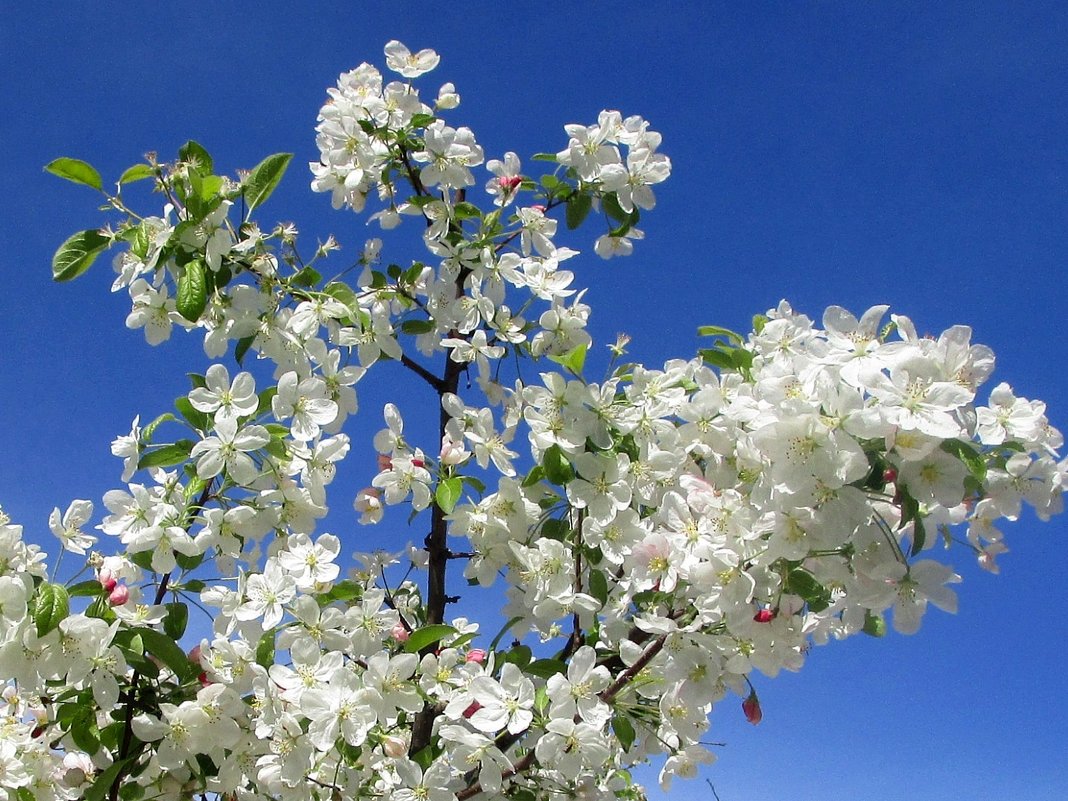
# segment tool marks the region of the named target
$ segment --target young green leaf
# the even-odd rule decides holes
[[[52,260],[53,279],[58,282],[65,282],[73,279],[85,272],[101,252],[109,244],[109,239],[97,230],[90,229],[78,232],[66,240],[56,251]]]
[[[165,634],[173,640],[177,641],[184,635],[188,621],[188,608],[184,602],[177,601],[165,604],[167,612],[163,622],[163,627]]]
[[[146,179],[155,177],[156,173],[155,169],[146,164],[135,164],[125,170],[119,178],[119,184],[123,185]]]
[[[37,636],[42,637],[58,627],[61,621],[66,618],[69,613],[69,594],[64,586],[44,581],[37,589],[33,612],[33,618],[36,628]]]
[[[85,161],[66,157],[62,157],[54,160],[44,167],[46,171],[64,179],[102,191],[102,181],[98,171]]]
[[[450,514],[454,509],[462,494],[462,488],[463,482],[460,477],[456,476],[451,478],[443,480],[438,485],[435,494],[435,499],[437,504],[446,514]]]
[[[187,264],[181,277],[178,281],[176,297],[176,309],[183,317],[191,322],[197,322],[206,307],[207,301],[207,290],[206,267],[202,261],[195,259]]]
[[[244,183],[244,194],[250,212],[267,200],[279,183],[284,174],[293,155],[289,153],[278,153],[267,157],[256,166],[252,170]]]
[[[554,444],[545,451],[542,462],[546,478],[552,483],[563,487],[575,477],[574,469],[558,444]]]
[[[445,624],[438,624],[425,626],[412,632],[409,638],[404,645],[404,650],[408,653],[416,653],[429,646],[438,642],[446,637],[456,634],[457,630],[453,627]]]
[[[170,467],[184,462],[188,458],[194,444],[192,440],[184,439],[171,444],[162,446],[154,450],[149,451],[143,454],[138,462],[138,469],[157,467]]]
[[[538,659],[527,665],[524,669],[524,673],[545,679],[557,674],[564,673],[567,668],[566,664],[562,661],[553,659]]]
[[[135,632],[142,638],[146,652],[157,658],[172,671],[179,681],[184,682],[192,680],[199,672],[199,666],[194,665],[183,650],[168,635],[146,627],[138,627]]]
[[[211,175],[213,171],[213,161],[210,155],[204,147],[195,141],[189,140],[180,148],[178,154],[179,160],[185,162],[193,168],[193,170],[203,176]]]
[[[592,207],[592,197],[589,193],[582,192],[571,196],[566,203],[565,217],[567,228],[573,230],[579,227],[586,218]]]

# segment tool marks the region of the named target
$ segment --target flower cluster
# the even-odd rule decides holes
[[[993,370],[993,355],[962,326],[922,339],[908,319],[877,305],[859,317],[833,306],[818,325],[785,303],[758,317],[748,337],[712,325],[699,330],[712,341],[694,356],[651,367],[613,362],[600,382],[588,377],[588,308],[566,262],[578,253],[557,243],[559,214],[574,229],[595,209],[610,226],[593,247],[602,257],[628,253],[671,165],[645,120],[605,110],[594,125],[567,125],[564,150],[539,156],[552,170],[533,181],[514,152],[487,162],[471,130],[440,118],[460,101],[451,83],[425,105],[411,81],[436,67],[438,56],[391,42],[384,51],[393,82],[367,63],[341,76],[320,114],[312,187],[357,212],[377,201],[372,217],[389,230],[405,216],[422,217],[423,258],[381,269],[379,239],[331,279],[318,270],[337,245],[331,238],[303,259],[293,225],[263,231],[252,217],[283,177],[289,154],[271,155],[239,180],[217,176],[208,151],[190,141],[171,165],[151,161],[127,169],[106,205],[123,216],[116,228],[76,233],[56,254],[56,278],[75,278],[108,246],[119,246],[114,289],[128,289],[134,306],[126,323],[157,345],[179,326],[204,332],[205,353],[218,361],[232,349],[237,370],[215,360],[168,412],[114,440],[124,485],[104,495],[103,544],[87,532],[94,504],[78,499],[48,519],[62,552],[85,557],[80,574],[64,582],[6,517],[0,525],[0,671],[7,705],[0,733],[0,785],[12,800],[180,798],[203,792],[228,799],[639,799],[628,768],[659,756],[663,786],[714,759],[703,743],[713,705],[733,691],[751,723],[762,717],[751,674],[800,669],[809,647],[858,633],[915,632],[929,603],[952,612],[958,576],[934,555],[936,543],[959,544],[991,571],[1006,548],[997,521],[1018,517],[1025,502],[1043,519],[1061,511],[1068,470],[1044,407],[999,384],[984,404],[977,391]],[[417,399],[385,405],[378,464],[353,502],[362,522],[377,523],[397,505],[430,532],[400,554],[361,554],[349,565],[338,536],[317,532],[358,405],[355,384],[387,361],[410,371],[429,388],[437,434],[421,442],[404,425]],[[505,624],[494,638],[468,618],[447,616],[449,564],[460,559],[471,590],[502,601]],[[132,213],[121,187],[148,178],[166,199],[159,217]],[[49,170],[100,190],[92,166],[60,158]],[[480,208],[465,192],[483,179],[490,208]]]

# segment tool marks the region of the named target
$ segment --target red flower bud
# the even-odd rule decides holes
[[[760,723],[762,719],[762,712],[758,698],[754,690],[749,695],[742,703],[742,709],[747,721],[751,724],[756,725]]]
[[[896,482],[898,476],[898,472],[895,468],[889,467],[884,470],[883,475],[883,480],[888,483],[892,483]]]
[[[775,612],[770,609],[765,608],[758,611],[754,616],[754,621],[761,623],[767,623],[771,621],[775,618]]]
[[[109,604],[113,606],[119,606],[125,604],[129,598],[129,590],[126,584],[116,584],[109,594],[108,599]]]
[[[105,592],[110,593],[118,583],[112,572],[106,568],[101,568],[98,573],[98,580]]]
[[[478,710],[482,708],[480,702],[474,701],[466,708],[462,714],[465,719],[468,719],[474,715]]]

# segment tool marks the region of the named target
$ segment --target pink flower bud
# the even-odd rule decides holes
[[[391,457],[385,454],[377,454],[377,465],[379,472],[389,470],[392,468],[392,462]]]
[[[760,723],[762,719],[762,710],[757,696],[755,691],[751,691],[749,695],[742,703],[742,709],[747,721],[751,724],[756,725]]]
[[[475,648],[468,651],[465,657],[465,662],[472,663],[483,664],[487,656],[486,652],[484,650]]]
[[[522,178],[518,176],[502,176],[497,179],[497,182],[499,188],[506,192],[511,192],[522,183]]]
[[[109,604],[113,606],[120,606],[126,603],[129,599],[129,590],[126,584],[116,584],[110,592],[108,599]]]
[[[98,581],[106,592],[110,593],[115,587],[118,582],[111,570],[107,568],[101,568],[98,573]]]
[[[399,642],[406,642],[410,636],[410,632],[406,629],[402,623],[399,622],[393,626],[391,630],[391,635],[393,639]]]
[[[479,702],[473,701],[464,711],[462,714],[465,719],[471,718],[482,706]]]
[[[754,616],[754,621],[761,623],[767,623],[772,621],[775,617],[775,612],[770,609],[765,608],[758,611]]]

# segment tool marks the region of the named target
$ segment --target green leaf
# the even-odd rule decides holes
[[[333,602],[338,601],[345,602],[361,598],[363,593],[363,586],[352,580],[347,579],[338,582],[327,592],[316,596],[317,603],[321,606],[325,606]]]
[[[956,439],[941,442],[941,449],[948,453],[957,457],[968,469],[981,485],[986,481],[987,464],[982,454],[970,444]]]
[[[603,195],[602,200],[602,204],[605,211],[610,218],[626,227],[630,225],[631,214],[622,209],[618,201],[617,195],[614,192]]]
[[[143,443],[150,444],[156,429],[165,422],[177,421],[177,419],[172,413],[168,412],[160,415],[142,428],[140,438]]]
[[[540,533],[542,537],[559,541],[563,541],[571,531],[571,528],[567,521],[556,518],[547,518],[542,525]]]
[[[588,585],[590,594],[603,606],[607,603],[609,589],[605,575],[601,570],[590,570]]]
[[[786,592],[800,597],[806,602],[811,612],[821,612],[830,605],[831,596],[829,591],[821,584],[815,578],[810,572],[802,568],[795,568],[788,574],[785,587]]]
[[[574,469],[561,448],[557,443],[547,448],[543,456],[542,465],[547,479],[555,485],[564,486],[576,477]]]
[[[435,121],[436,117],[430,114],[414,114],[408,124],[412,129],[420,128],[424,128]]]
[[[199,671],[199,666],[194,665],[189,659],[187,655],[177,644],[174,640],[167,635],[147,627],[141,627],[134,630],[142,639],[146,652],[156,657],[173,672],[180,682],[184,683],[195,678]]]
[[[84,801],[103,801],[115,781],[125,770],[134,757],[129,757],[117,761],[98,774],[94,782],[84,793]]]
[[[164,633],[173,640],[177,641],[184,635],[188,621],[188,609],[185,603],[179,601],[167,603],[166,608],[167,612],[163,622]]]
[[[244,183],[244,194],[250,212],[268,199],[278,185],[284,174],[294,154],[288,153],[278,153],[267,157],[256,166],[252,170]]]
[[[494,651],[501,640],[510,629],[517,623],[523,620],[523,616],[516,616],[507,621],[498,632],[491,642],[489,649],[490,651]]]
[[[289,279],[291,284],[295,286],[306,287],[312,287],[318,284],[322,280],[322,276],[318,271],[311,267],[305,266]]]
[[[866,610],[865,614],[865,618],[862,630],[864,633],[874,637],[880,638],[886,635],[886,624],[885,619],[882,615],[871,612],[870,610]]]
[[[256,339],[256,335],[249,335],[238,340],[235,347],[234,357],[239,366],[241,366],[244,358],[250,348]]]
[[[187,460],[194,444],[193,440],[183,439],[176,442],[144,453],[138,462],[138,469],[157,467],[170,467],[181,463]]]
[[[103,591],[102,586],[98,580],[90,579],[73,585],[67,589],[68,597],[93,597],[101,595]]]
[[[464,484],[465,483],[472,487],[477,493],[481,494],[485,492],[486,486],[484,482],[475,477],[466,475],[461,477]]]
[[[738,345],[744,344],[744,338],[739,334],[731,330],[722,327],[708,325],[710,326],[700,326],[698,329],[698,336],[724,337]]]
[[[557,162],[557,155],[550,153],[537,153],[532,156],[532,160],[537,161],[543,161],[555,163]]]
[[[612,728],[624,751],[629,751],[635,739],[635,732],[632,722],[623,714],[617,712],[612,719]]]
[[[60,282],[72,280],[86,271],[104,248],[108,246],[110,240],[98,230],[90,229],[76,233],[62,243],[53,256],[52,263],[53,280]]]
[[[583,192],[571,196],[566,203],[565,217],[567,228],[573,230],[579,227],[588,215],[592,207],[592,197],[589,193]]]
[[[918,501],[909,491],[908,487],[903,484],[898,484],[898,491],[900,495],[901,521],[899,528],[903,528],[912,521],[913,526],[912,546],[909,554],[915,557],[923,548],[926,541],[926,530],[922,519],[923,515]]]
[[[446,514],[450,514],[454,509],[462,494],[463,481],[459,476],[453,477],[440,481],[435,492],[435,500],[437,504]]]
[[[69,594],[64,586],[44,581],[37,589],[33,611],[33,617],[38,637],[43,637],[58,627],[61,621],[69,615]]]
[[[473,204],[468,202],[462,202],[456,204],[453,208],[453,212],[454,218],[459,220],[468,219],[481,218],[482,214],[481,210]]]
[[[99,750],[100,746],[99,736],[94,707],[90,706],[81,707],[78,714],[72,723],[70,732],[75,743],[81,750],[92,756]]]
[[[415,335],[419,335],[429,333],[436,329],[436,325],[433,321],[427,320],[406,320],[401,323],[401,331],[406,334]]]
[[[532,659],[532,652],[530,648],[524,645],[514,645],[512,648],[502,654],[498,653],[496,659],[496,664],[511,663],[522,669],[529,665]]]
[[[192,405],[187,396],[181,396],[175,399],[175,407],[182,416],[187,421],[198,431],[209,431],[212,427],[212,417],[208,414],[195,409]]]
[[[102,181],[98,171],[85,161],[66,157],[62,157],[54,160],[45,166],[44,170],[61,178],[102,191]]]
[[[196,141],[189,140],[178,151],[179,160],[186,162],[192,166],[196,172],[203,176],[211,175],[213,171],[213,162],[212,158],[205,148]]]
[[[547,679],[554,675],[566,672],[567,666],[563,661],[552,659],[538,659],[528,665],[523,669],[525,673],[541,678]]]
[[[413,631],[403,646],[406,653],[416,653],[438,642],[446,637],[454,635],[458,633],[454,627],[444,624],[431,624]]]
[[[570,372],[577,377],[581,377],[587,351],[587,346],[583,344],[572,349],[561,355],[549,355],[548,358],[552,361],[559,364],[564,367]]]
[[[521,487],[526,488],[536,485],[545,478],[545,469],[540,465],[535,465],[524,478],[521,483]]]
[[[156,174],[155,169],[149,165],[145,164],[135,164],[124,171],[119,179],[119,184],[126,184],[150,178],[154,178]]]
[[[176,309],[187,320],[194,323],[198,321],[207,304],[207,291],[206,266],[201,260],[195,259],[187,264],[182,275],[178,281],[176,297]]]
[[[276,649],[276,642],[274,629],[264,633],[260,638],[257,645],[256,654],[256,663],[267,670],[274,664]]]
[[[721,369],[734,370],[734,364],[732,356],[728,353],[718,349],[710,348],[708,349],[701,349],[697,352],[702,358],[704,362],[710,365]]]

